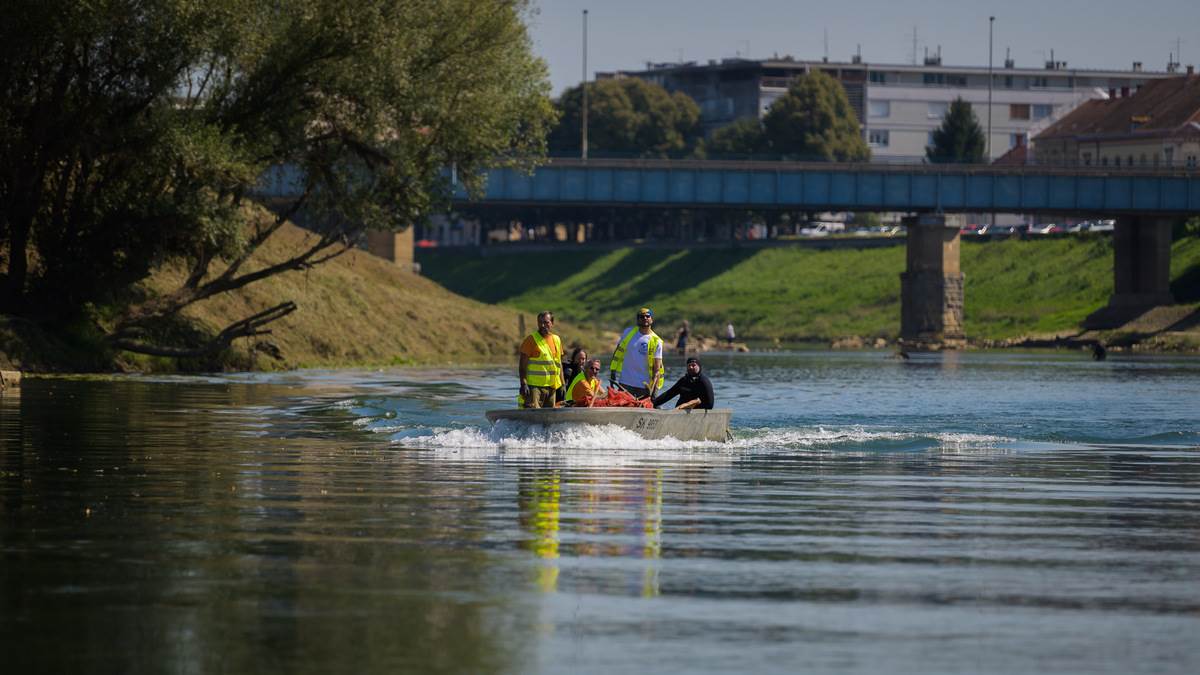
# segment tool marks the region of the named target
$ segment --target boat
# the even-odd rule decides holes
[[[615,425],[632,431],[647,439],[660,439],[670,437],[683,441],[707,441],[726,442],[732,438],[729,425],[732,413],[731,409],[707,409],[665,410],[631,407],[563,407],[557,408],[492,410],[486,412],[487,419],[494,424],[502,420],[519,422],[532,425],[548,426],[572,424],[583,425]]]

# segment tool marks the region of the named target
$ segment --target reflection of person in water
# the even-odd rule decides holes
[[[531,477],[527,472],[518,476],[518,503],[520,507],[520,523],[533,537],[523,544],[538,557],[546,561],[538,573],[538,585],[547,592],[556,590],[558,574],[560,511],[560,477],[558,471],[535,471]]]

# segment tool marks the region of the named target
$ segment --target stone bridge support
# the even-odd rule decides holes
[[[962,216],[934,215],[921,215],[904,219],[907,230],[907,256],[906,271],[901,274],[901,338],[906,349],[933,350],[947,348],[956,349],[966,346],[963,330],[963,276],[960,269],[960,229],[964,221]]]
[[[1174,300],[1170,292],[1170,261],[1173,218],[1145,216],[1122,216],[1117,219],[1113,236],[1114,260],[1114,291],[1107,306],[1089,316],[1084,323],[1087,328],[1112,328],[1120,326],[1156,306],[1173,304]]]

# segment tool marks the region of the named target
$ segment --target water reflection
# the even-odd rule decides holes
[[[772,355],[714,363],[735,410],[738,440],[729,446],[643,444],[620,434],[594,438],[494,432],[482,426],[479,412],[491,405],[488,374],[452,370],[425,388],[413,377],[320,374],[309,386],[301,375],[160,381],[27,380],[20,397],[0,396],[0,637],[8,672],[116,671],[479,672],[640,671],[748,670],[1020,672],[1064,668],[1087,672],[1194,671],[1200,661],[1189,647],[1200,637],[1200,518],[1200,423],[1184,392],[1196,390],[1200,369],[1053,359],[979,358],[966,354],[948,370],[940,359],[915,366],[865,357]],[[1061,418],[1042,402],[1093,389],[1098,419]],[[986,385],[993,398],[986,407],[972,403]]]

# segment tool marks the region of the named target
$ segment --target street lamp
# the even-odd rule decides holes
[[[992,130],[992,123],[993,71],[993,29],[995,18],[994,16],[989,16],[989,53],[988,76],[988,114],[986,146],[986,158],[990,164],[991,159],[991,153],[990,149]]]
[[[588,157],[588,96],[587,85],[588,81],[587,66],[587,39],[588,35],[587,24],[588,10],[583,8],[582,13],[583,31],[582,50],[583,56],[582,61],[583,65],[582,80],[582,122],[581,159],[586,160]]]

